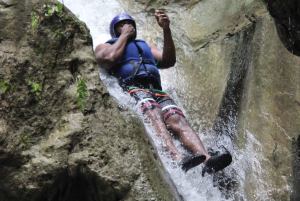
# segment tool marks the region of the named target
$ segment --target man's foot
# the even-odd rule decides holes
[[[179,163],[179,167],[180,165],[182,169],[186,172],[190,169],[201,164],[204,160],[205,162],[206,156],[204,155],[192,155],[190,156],[185,156]]]
[[[214,156],[213,156],[207,160],[206,164],[202,171],[202,175],[203,177],[206,172],[209,174],[212,174],[221,170],[228,166],[232,161],[232,158],[230,154],[228,153],[220,155]]]

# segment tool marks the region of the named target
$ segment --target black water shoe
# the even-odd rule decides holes
[[[214,156],[213,156],[210,158],[208,160],[202,171],[202,175],[203,177],[206,172],[209,174],[212,174],[221,170],[228,166],[232,161],[232,157],[229,153],[225,153],[225,154]]]
[[[206,156],[204,155],[191,155],[184,157],[179,163],[179,167],[180,165],[182,169],[186,172],[190,169],[201,164],[206,158]]]

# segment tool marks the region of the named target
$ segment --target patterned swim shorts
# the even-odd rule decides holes
[[[171,99],[169,95],[165,92],[161,90],[151,89],[146,89],[135,87],[130,87],[128,91],[132,97],[134,97],[137,102],[138,105],[140,105],[143,115],[148,109],[160,108],[162,109],[164,121],[166,121],[170,116],[174,114],[178,114],[184,117],[184,115],[182,111],[176,104],[173,99]]]

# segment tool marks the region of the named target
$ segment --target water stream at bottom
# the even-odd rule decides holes
[[[161,160],[175,185],[177,190],[185,201],[200,201],[244,200],[248,200],[246,191],[256,195],[257,200],[268,200],[268,193],[262,189],[266,189],[265,185],[263,181],[258,181],[262,174],[259,159],[262,160],[263,156],[259,156],[261,145],[253,136],[250,132],[246,132],[244,138],[247,139],[243,149],[238,149],[233,145],[232,141],[229,137],[223,136],[218,137],[205,134],[206,133],[198,133],[206,147],[216,147],[216,144],[221,141],[233,155],[233,162],[222,174],[213,176],[209,175],[201,176],[203,165],[196,167],[185,173],[171,160],[168,154],[163,150],[161,141],[147,124],[147,120],[142,120],[145,122],[147,132],[154,142],[159,154]],[[81,20],[85,22],[89,28],[93,37],[94,49],[98,44],[106,42],[110,38],[108,27],[111,19],[116,15],[125,11],[117,0],[59,0],[65,5]],[[124,93],[115,79],[107,75],[104,71],[100,70],[100,77],[107,87],[111,95],[116,98],[121,107],[130,108],[135,108],[135,101],[129,95]],[[176,92],[169,86],[163,83],[164,90],[170,94],[172,94],[172,98],[181,106],[180,99],[176,96]],[[257,174],[249,176],[246,171],[251,168],[255,168]],[[179,150],[184,151],[179,141],[175,140],[175,144]],[[252,188],[246,184],[250,182],[262,187]],[[249,159],[249,154],[256,156]]]

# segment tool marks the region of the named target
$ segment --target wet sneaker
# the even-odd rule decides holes
[[[230,154],[228,153],[220,155],[214,156],[213,156],[209,159],[208,160],[202,171],[202,176],[204,176],[207,171],[208,174],[212,174],[221,170],[228,166],[232,161],[232,158]]]
[[[191,155],[184,157],[179,163],[179,167],[180,165],[182,169],[186,172],[190,169],[201,164],[206,158],[206,156],[204,155]]]

